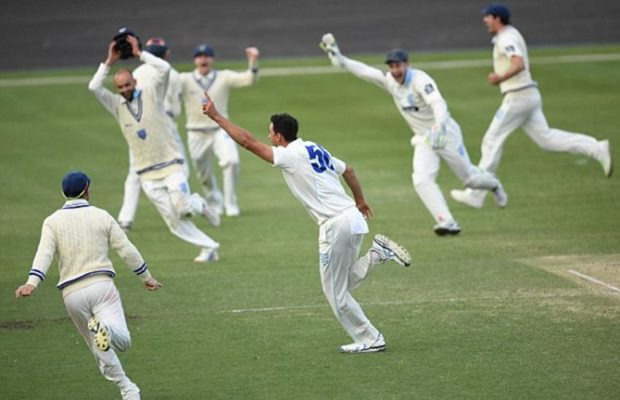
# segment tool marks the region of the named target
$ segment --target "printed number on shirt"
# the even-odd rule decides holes
[[[306,146],[311,166],[316,173],[322,173],[329,169],[335,171],[331,161],[331,157],[329,153],[323,147],[319,146],[311,145]]]

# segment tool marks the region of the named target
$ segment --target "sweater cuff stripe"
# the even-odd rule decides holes
[[[35,276],[42,280],[42,282],[45,278],[45,274],[41,271],[37,269],[31,269],[30,273],[29,271],[29,276]]]
[[[136,275],[140,275],[147,271],[148,269],[148,267],[146,263],[143,263],[141,266],[133,271]]]

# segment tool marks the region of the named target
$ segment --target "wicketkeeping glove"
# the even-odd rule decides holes
[[[429,129],[426,134],[426,138],[430,146],[435,150],[442,149],[446,146],[447,142],[446,134],[445,133],[445,129],[438,129],[435,127]]]
[[[332,64],[337,67],[342,67],[344,63],[343,57],[336,42],[334,35],[330,33],[324,34],[320,43],[319,44],[320,48],[327,54]]]

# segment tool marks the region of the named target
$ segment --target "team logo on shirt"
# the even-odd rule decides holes
[[[512,45],[508,45],[510,46],[506,46],[505,49],[506,53],[514,53],[515,51],[515,47]]]
[[[137,131],[137,135],[140,139],[145,140],[147,136],[147,133],[145,129],[140,129],[142,130]]]
[[[424,90],[427,95],[431,93],[435,90],[434,86],[430,83],[429,83],[425,85]]]

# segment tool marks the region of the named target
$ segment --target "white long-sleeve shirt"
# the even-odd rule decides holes
[[[441,95],[435,81],[422,70],[410,68],[407,70],[405,79],[402,84],[396,81],[389,72],[385,72],[355,60],[343,56],[341,60],[344,68],[359,78],[375,84],[392,95],[395,105],[414,133],[420,135],[426,135],[431,128],[442,130],[451,118],[445,101]]]
[[[506,80],[500,83],[500,90],[502,94],[509,92],[531,87],[537,86],[536,82],[531,78],[527,47],[524,39],[518,30],[509,24],[493,38],[493,58],[494,72],[502,76],[511,66],[511,57],[518,56],[522,58],[525,68],[517,74]]]
[[[180,75],[182,86],[182,95],[186,117],[186,130],[205,130],[207,131],[219,129],[218,125],[202,112],[202,106],[204,99],[204,91],[208,91],[207,92],[219,111],[223,116],[228,117],[228,104],[230,89],[249,86],[255,83],[257,79],[258,69],[249,68],[245,71],[239,72],[228,70],[212,70],[205,76],[201,75],[197,69],[192,72],[181,73]]]
[[[104,210],[90,205],[85,199],[68,200],[64,206],[44,220],[40,241],[29,275],[27,283],[36,287],[45,278],[54,258],[57,258],[60,278],[57,287],[63,290],[64,296],[77,289],[101,280],[112,279],[116,274],[111,261],[108,257],[109,247],[113,248],[133,272],[143,280],[149,279],[151,275],[143,258],[112,216]]]
[[[101,64],[89,84],[89,88],[103,105],[114,117],[118,122],[129,147],[133,166],[141,179],[155,180],[164,178],[174,172],[182,171],[183,156],[178,147],[169,117],[165,113],[164,102],[169,72],[171,68],[169,63],[143,50],[140,56],[140,60],[148,64],[157,72],[152,79],[152,84],[139,89],[135,90],[133,98],[129,101],[119,94],[114,94],[103,86],[104,79],[108,74],[110,69],[105,63]]]

